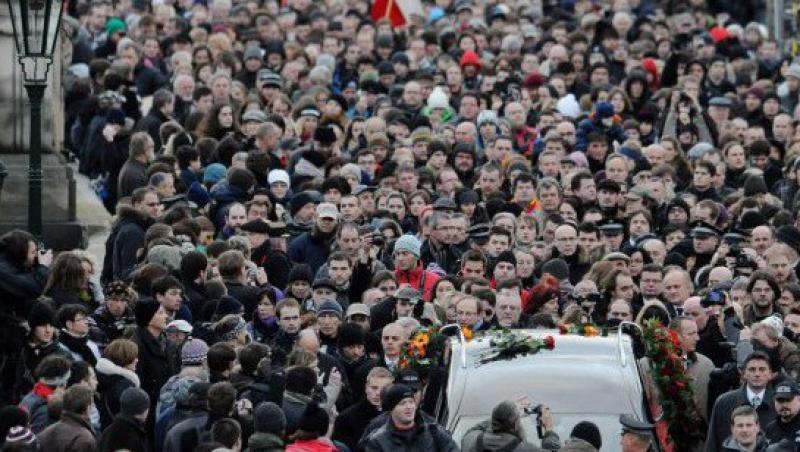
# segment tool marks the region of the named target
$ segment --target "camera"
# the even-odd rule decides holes
[[[541,403],[532,408],[527,407],[523,410],[526,415],[530,415],[535,414],[536,416],[536,424],[537,434],[540,439],[544,437],[544,430],[542,418],[543,407]]]
[[[713,306],[725,306],[727,298],[727,294],[723,290],[719,289],[713,289],[704,296],[701,301],[701,307],[706,308]]]

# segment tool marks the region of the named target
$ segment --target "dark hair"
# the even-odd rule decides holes
[[[84,381],[88,378],[90,374],[91,364],[85,361],[76,361],[72,363],[70,377],[67,384],[68,387]]]
[[[178,162],[179,167],[182,169],[188,168],[191,162],[200,158],[199,152],[193,147],[188,145],[184,145],[177,149],[176,155]]]
[[[780,287],[776,279],[769,272],[762,270],[758,270],[753,272],[748,282],[747,289],[747,293],[752,292],[754,286],[757,281],[762,280],[766,281],[772,290],[773,292],[773,302],[779,298],[781,293]]]
[[[87,317],[89,313],[85,306],[78,304],[70,303],[72,304],[66,304],[59,309],[57,315],[57,320],[58,324],[62,327],[66,327],[66,321],[73,321],[78,314],[82,314]]]
[[[93,390],[87,386],[83,385],[73,385],[67,389],[63,396],[63,411],[66,412],[76,414],[84,414],[93,402]]]
[[[745,359],[742,363],[741,369],[745,369],[750,362],[754,360],[761,360],[767,362],[770,368],[770,370],[774,371],[773,362],[768,354],[759,350],[757,350],[750,353]]]
[[[184,289],[183,286],[179,280],[172,276],[164,276],[154,280],[151,286],[152,295],[160,294],[164,294],[168,291],[175,288]]]
[[[31,242],[36,243],[35,238],[32,234],[22,230],[13,230],[0,237],[0,253],[4,254],[9,261],[19,269],[25,269],[29,248]]]
[[[194,281],[200,274],[206,270],[208,263],[208,259],[205,254],[197,251],[192,251],[183,256],[180,269],[181,275],[184,281]]]
[[[222,417],[229,416],[234,407],[236,400],[237,393],[235,388],[230,382],[225,381],[212,384],[208,391],[208,407],[211,414],[215,414]]]
[[[255,376],[258,369],[259,365],[264,358],[269,359],[271,356],[271,351],[269,346],[257,342],[253,342],[245,346],[239,353],[239,360],[241,367],[241,373],[248,376]]]
[[[236,420],[229,418],[222,418],[213,423],[211,430],[211,436],[213,441],[221,443],[227,448],[232,449],[241,438],[242,430],[240,425]]]
[[[221,373],[227,371],[231,368],[231,364],[236,360],[236,352],[233,347],[232,347],[226,343],[219,342],[209,347],[207,355],[207,363],[208,367],[211,372],[217,372]]]

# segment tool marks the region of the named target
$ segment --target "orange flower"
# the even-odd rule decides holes
[[[597,328],[591,325],[587,325],[584,329],[584,335],[589,337],[598,336],[600,332]]]
[[[471,341],[474,337],[474,332],[471,327],[467,326],[463,326],[462,329],[462,333],[466,341]]]

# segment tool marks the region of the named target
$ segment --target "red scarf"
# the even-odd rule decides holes
[[[36,395],[44,399],[44,400],[48,400],[50,396],[54,393],[54,389],[48,385],[41,382],[36,382],[33,388],[32,392]]]

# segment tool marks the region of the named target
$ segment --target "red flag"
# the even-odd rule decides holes
[[[375,0],[371,11],[371,15],[374,21],[377,21],[385,18],[390,20],[392,27],[400,27],[406,24],[407,20],[396,0]]]

